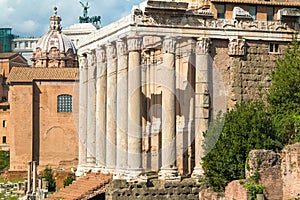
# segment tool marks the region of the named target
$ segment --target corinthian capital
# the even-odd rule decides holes
[[[89,51],[87,55],[88,63],[90,65],[95,65],[96,63],[96,59],[95,50],[90,50],[92,51]]]
[[[245,54],[245,40],[243,39],[231,39],[229,42],[228,46],[229,50],[228,54],[231,55],[244,56]]]
[[[96,50],[96,56],[98,60],[98,62],[102,62],[102,63],[106,62],[106,51],[104,46],[99,46]]]
[[[115,45],[112,44],[112,43],[108,43],[110,44],[106,45],[106,49],[107,53],[106,52],[107,58],[108,60],[112,60],[112,59],[116,58],[116,50]]]
[[[119,39],[118,41],[117,39],[116,45],[118,57],[121,56],[126,55],[127,53],[127,46],[125,42],[123,40]]]
[[[164,53],[170,53],[174,54],[176,51],[176,42],[175,38],[169,37],[165,37],[164,42],[163,40],[163,45],[162,49]]]
[[[141,50],[142,41],[141,37],[129,37],[128,39],[127,37],[128,51],[137,51]]]
[[[199,54],[208,54],[210,49],[211,44],[211,40],[208,38],[199,38],[197,42],[196,49],[196,53]]]
[[[84,55],[80,55],[79,58],[79,65],[81,69],[85,68],[89,68],[88,67],[87,57],[86,54],[82,54]]]

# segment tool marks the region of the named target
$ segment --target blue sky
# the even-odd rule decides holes
[[[39,37],[47,32],[49,25],[49,18],[53,13],[53,7],[58,6],[58,14],[62,19],[62,26],[67,27],[78,22],[78,17],[82,15],[83,8],[82,7],[78,0],[0,0],[0,28],[7,27],[14,29],[12,34],[24,36],[34,36]],[[82,0],[84,4],[88,1],[90,7],[88,11],[88,16],[100,15],[102,18],[102,27],[118,19],[129,14],[133,5],[138,5],[144,0]]]

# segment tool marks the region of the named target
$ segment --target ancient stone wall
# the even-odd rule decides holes
[[[246,200],[250,197],[249,196],[247,189],[242,185],[241,186],[240,180],[236,180],[231,182],[226,186],[225,191],[225,199],[228,200],[238,199],[239,200]]]
[[[265,197],[268,199],[277,200],[281,200],[282,198],[282,188],[283,190],[281,171],[281,161],[280,154],[278,154],[272,151],[268,150],[254,150],[249,153],[249,160],[247,164],[246,165],[246,179],[250,179],[251,175],[253,177],[257,176],[259,184],[263,185],[265,187],[264,192]]]
[[[290,145],[285,147],[282,152],[282,161],[281,168],[282,172],[283,190],[283,200],[294,199],[299,199],[300,197],[300,143],[295,143],[297,144]]]
[[[113,180],[106,194],[106,198],[104,199],[111,200],[135,200],[140,199],[147,200],[151,200],[155,199],[160,200],[168,199],[177,200],[181,200],[185,199],[194,200],[199,199],[199,192],[202,186],[197,180],[191,179],[185,179],[180,182],[171,182],[165,181],[154,179],[144,183],[127,183],[126,180]]]

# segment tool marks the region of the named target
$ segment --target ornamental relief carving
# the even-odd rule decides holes
[[[126,55],[127,53],[127,48],[126,43],[122,40],[118,40],[116,43],[116,45],[118,57],[121,56]]]
[[[106,52],[104,47],[102,46],[96,49],[96,56],[99,62],[105,63],[106,61]]]
[[[228,45],[228,51],[229,49],[228,53],[229,55],[233,55],[244,56],[245,54],[245,40],[243,39],[231,39]]]
[[[141,50],[142,40],[140,37],[136,37],[132,38],[129,38],[127,39],[128,51],[137,51]]]
[[[108,60],[112,60],[112,59],[116,58],[117,54],[116,53],[116,49],[114,45],[112,44],[108,44],[106,47],[106,49],[107,53],[106,51],[107,58]]]
[[[198,12],[192,11],[194,12],[187,16],[183,15],[173,16],[167,16],[159,13],[155,13],[146,15],[142,13],[134,16],[134,23],[139,24],[145,25],[166,26],[187,26],[200,28],[205,29],[225,29],[246,30],[271,31],[288,31],[293,30],[288,27],[286,23],[279,21],[259,21],[247,20],[225,19],[215,19],[210,17],[212,17],[210,13],[206,13],[200,12],[204,15],[199,15]]]
[[[208,54],[210,51],[211,44],[211,40],[208,38],[200,38],[202,39],[198,39],[196,47],[196,53],[199,54]]]
[[[79,57],[79,64],[81,69],[85,68],[86,70],[88,68],[88,64],[86,56],[83,55]]]
[[[174,54],[176,50],[176,40],[174,38],[170,38],[166,37],[163,42],[163,48],[162,46],[163,53],[170,53]]]

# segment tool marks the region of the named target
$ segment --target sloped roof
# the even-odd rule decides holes
[[[8,59],[13,57],[19,54],[15,52],[9,52],[7,53],[0,53],[0,59]]]
[[[34,80],[78,80],[79,78],[79,68],[43,68],[23,67],[13,67],[8,77],[7,82],[11,83],[12,82],[31,82]]]
[[[96,196],[100,194],[105,193],[107,189],[109,186],[110,180],[112,179],[112,175],[107,175],[100,173],[88,173],[87,175],[80,178],[67,187],[62,189],[46,199],[52,200],[59,199],[69,200],[86,199],[91,199]]]

